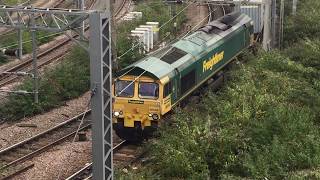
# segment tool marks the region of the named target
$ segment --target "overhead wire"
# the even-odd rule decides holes
[[[134,66],[132,67],[127,71],[120,76],[116,78],[116,80],[121,78],[133,70],[135,67]],[[164,42],[162,41],[158,42],[155,46],[157,46],[161,44],[162,43]],[[165,39],[169,37],[171,35],[169,34],[167,35],[162,39]],[[158,50],[155,51],[151,53],[154,53],[158,51]]]
[[[58,35],[62,35],[66,36],[68,35],[64,34],[64,32],[57,32],[59,33],[55,33],[39,37],[39,38],[36,39],[39,40],[50,37]],[[17,46],[19,45],[16,43],[14,44],[9,45],[2,47],[0,47],[0,49],[4,49]],[[29,40],[21,42],[23,43],[22,44],[28,43],[33,41],[32,40],[32,39]],[[75,29],[80,29],[83,27],[81,26],[79,27],[72,28]]]
[[[185,34],[183,36],[181,39],[183,39],[191,33],[189,32],[193,32],[193,30],[195,30],[198,26],[202,24],[204,20],[206,20],[210,15],[210,14],[208,15],[202,19],[199,23],[194,26]],[[121,94],[129,87],[138,79],[145,73],[148,71],[145,70],[139,75],[124,88],[120,91],[121,92],[117,94]],[[159,59],[160,59],[165,55],[171,50],[172,50],[173,47],[172,47],[162,55]],[[172,42],[176,41],[176,39],[180,39],[181,34],[179,37],[171,41],[171,42],[167,44],[169,44],[174,43]],[[134,68],[134,67],[129,70],[130,71],[134,69]],[[126,74],[128,73],[127,71]]]
[[[192,2],[190,3],[176,14],[176,15],[172,17],[162,25],[159,27],[159,31],[160,30],[166,25],[173,20],[179,15],[183,12],[191,5],[195,3],[196,2]],[[137,47],[141,44],[143,43],[141,42],[139,42],[132,47],[126,51],[121,55],[118,57],[116,58],[119,59],[120,59],[131,51]]]
[[[60,33],[56,33],[44,36],[42,36],[38,38],[37,39],[37,40],[41,40],[42,39],[54,36],[61,34],[62,34],[62,32]],[[16,43],[14,44],[9,45],[2,47],[0,47],[0,49],[5,49],[17,46],[19,45]],[[24,41],[21,43],[23,44],[27,43],[32,42],[31,38],[30,40]]]
[[[197,24],[190,30],[185,34],[184,35],[182,38],[180,38],[181,34],[177,39],[183,39],[187,36],[188,36],[190,32],[194,32],[192,31],[197,28],[197,27],[203,23],[203,21],[207,19],[210,15],[209,13],[209,15],[205,17]],[[171,51],[173,47],[172,47],[164,53],[160,58],[160,59],[170,51]],[[169,43],[170,44],[174,42],[175,41],[176,41],[176,39],[174,40]]]
[[[172,17],[162,25],[159,27],[159,31],[160,30],[166,25],[174,19],[184,11],[191,5],[195,3],[195,1],[188,4],[188,5],[181,10],[174,16]],[[125,52],[116,58],[119,60],[120,59],[128,53],[137,47],[141,44],[142,44],[142,42],[138,42],[138,43],[133,46],[133,47],[129,49]],[[130,72],[135,68],[133,67],[131,68],[119,77],[115,78],[118,79],[124,76]],[[169,34],[164,37],[164,39],[165,39],[171,35]],[[163,42],[160,42],[156,45],[158,45]]]
[[[121,90],[119,94],[123,93],[128,87],[129,87],[138,79],[145,73],[148,71],[145,70],[139,75],[123,89]],[[210,14],[202,20],[195,26],[186,33],[183,37],[184,38],[192,31],[200,25],[204,20],[208,18]],[[75,142],[76,138],[76,137],[81,126],[82,125],[86,114],[85,113],[82,117],[80,124],[76,133],[74,137],[72,142]],[[86,110],[88,110],[91,103],[92,95],[93,97],[94,93],[93,91],[87,105]],[[60,178],[61,172],[61,170],[58,175],[58,179]],[[129,70],[130,71],[125,73],[125,74],[129,73],[134,67],[133,68]],[[171,41],[172,42],[175,40]],[[69,155],[70,156],[71,152]],[[161,27],[163,27],[162,25]]]

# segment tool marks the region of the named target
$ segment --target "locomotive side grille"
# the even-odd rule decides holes
[[[184,56],[188,54],[186,52],[181,50],[177,48],[172,48],[169,52],[165,53],[167,54],[165,55],[160,59],[163,61],[169,63],[167,64],[171,64],[175,62]]]

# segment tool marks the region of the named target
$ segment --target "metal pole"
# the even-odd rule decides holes
[[[32,46],[33,56],[33,60],[32,65],[33,63],[34,85],[34,99],[35,103],[38,103],[39,101],[39,94],[38,79],[38,75],[37,58],[37,48],[36,35],[35,24],[35,19],[34,14],[31,14],[31,23],[33,28],[31,29],[32,37]]]
[[[84,0],[78,0],[80,1],[79,4],[79,9],[84,10],[85,10],[85,5]],[[85,26],[84,22],[82,22],[81,33],[84,37],[85,31]]]
[[[177,18],[175,17],[176,15],[176,2],[172,2],[171,5],[171,11],[172,17],[174,17],[173,23],[175,24],[173,24],[174,28],[174,35],[176,38],[177,30]]]
[[[271,47],[270,48],[271,42],[271,31],[270,27],[271,13],[271,0],[265,0],[264,3],[265,8],[264,15],[264,24],[263,41],[263,48],[265,51],[269,51]]]
[[[91,102],[92,109],[93,143],[92,147],[93,157],[93,180],[113,180],[113,153],[112,148],[113,144],[112,133],[112,82],[111,35],[111,15],[109,10],[109,13],[101,13],[95,12],[90,15],[90,60],[91,82],[91,88],[94,89],[94,96],[92,96],[92,104]]]
[[[21,60],[22,58],[23,42],[22,44],[23,38],[23,32],[21,28],[19,28],[18,31],[18,54],[17,54],[19,59]],[[22,18],[20,14],[18,12],[18,22],[20,26],[21,23],[21,18]]]
[[[117,52],[116,48],[117,42],[116,36],[117,38],[117,29],[115,20],[114,16],[111,16],[111,27],[112,31],[111,33],[112,49],[112,53],[113,65],[113,69],[114,71],[119,69],[119,66],[117,58]],[[114,15],[114,8],[115,0],[111,0],[110,5],[110,14]]]
[[[272,0],[272,16],[271,14],[272,18],[272,29],[271,27],[272,31],[272,46],[273,48],[277,46],[277,36],[276,38],[277,32],[276,34],[277,30],[276,31],[277,27],[277,23],[278,19],[277,14],[277,0]]]
[[[279,36],[279,49],[283,48],[282,47],[283,39],[283,33],[284,17],[284,8],[285,4],[284,0],[281,0],[280,15],[280,21]]]
[[[294,15],[296,15],[297,7],[298,0],[293,0],[293,4],[292,13]]]

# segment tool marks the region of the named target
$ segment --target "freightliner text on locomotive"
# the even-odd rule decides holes
[[[190,35],[180,40],[175,43],[153,53],[118,72],[114,80],[113,89],[114,100],[113,109],[113,127],[117,134],[120,138],[132,141],[139,141],[148,136],[158,127],[161,119],[184,99],[220,71],[227,65],[240,53],[251,45],[253,41],[253,21],[247,15],[239,13],[232,13],[211,22]]]

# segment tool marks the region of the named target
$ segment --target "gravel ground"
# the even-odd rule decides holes
[[[1,66],[0,67],[0,72],[3,72],[10,68],[14,67],[15,66],[23,61],[28,59],[32,57],[32,54],[24,54],[22,60],[16,59],[11,59],[10,62],[7,63]],[[62,35],[55,38],[51,42],[41,45],[38,49],[37,53],[39,54],[47,50],[51,47],[55,45],[59,42],[63,41],[64,38],[66,38],[65,35]],[[37,59],[39,60],[40,63],[41,61],[41,59]],[[63,48],[66,49],[68,48]]]
[[[91,141],[85,142],[77,142],[73,143],[67,142],[58,146],[51,150],[40,155],[32,160],[35,165],[35,167],[14,179],[23,180],[33,180],[44,179],[48,180],[55,179],[63,179],[74,172],[83,167],[86,163],[91,161]],[[38,128],[19,127],[12,125],[4,124],[0,126],[1,131],[0,138],[0,148],[8,147],[8,146],[21,141],[25,139],[41,132],[62,122],[84,110],[88,99],[88,92],[84,95],[77,99],[67,102],[65,106],[55,109],[47,113],[23,120],[23,124],[36,124]],[[207,16],[207,7],[202,6],[190,5],[187,15],[189,22],[187,23],[193,26],[199,23],[200,20]]]
[[[1,134],[0,132],[0,149],[7,147],[14,144],[31,137],[52,127],[67,120],[72,117],[84,111],[86,107],[89,97],[89,92],[79,98],[66,102],[64,106],[54,109],[46,113],[32,117],[24,119],[22,119],[23,124],[33,124],[37,126],[36,128],[32,127],[19,127],[16,125],[20,123],[10,124],[7,123],[0,125]]]
[[[34,158],[32,162],[35,166],[31,169],[24,173],[16,177],[15,179],[20,180],[61,180],[66,178],[84,166],[87,162],[91,162],[91,132],[87,132],[88,141],[82,142],[77,142],[71,143],[71,140],[60,145],[51,150],[52,151],[45,152],[39,156]]]

